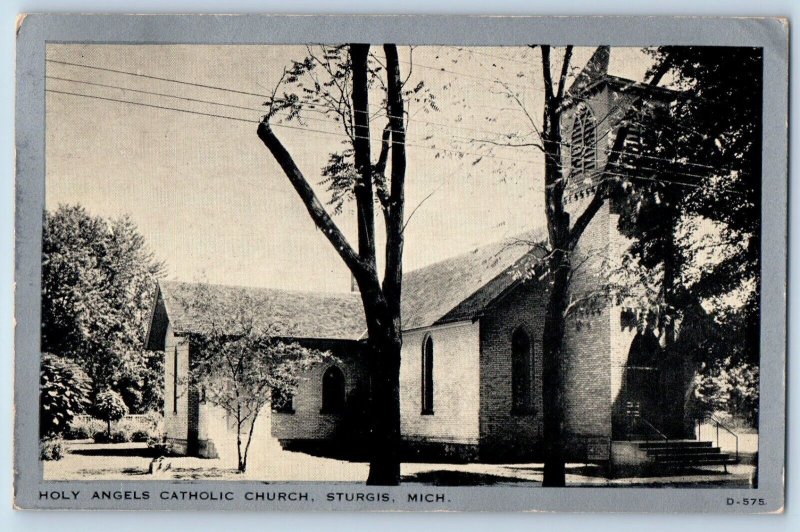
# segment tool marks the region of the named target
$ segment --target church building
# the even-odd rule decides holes
[[[534,461],[542,455],[542,338],[548,291],[547,280],[518,274],[541,256],[547,233],[538,229],[404,274],[402,301],[403,337],[400,375],[401,423],[405,460],[440,458],[471,461]],[[565,380],[564,421],[569,460],[625,463],[648,459],[646,449],[636,443],[646,440],[685,440],[694,438],[691,422],[687,423],[685,405],[691,374],[681,361],[665,361],[657,334],[617,301],[578,306],[568,315],[562,371]],[[286,448],[321,454],[355,452],[367,429],[364,413],[369,390],[364,354],[366,327],[358,293],[327,294],[258,288],[210,286],[229,298],[244,290],[264,303],[266,321],[293,323],[286,339],[335,353],[337,361],[312,368],[291,399],[272,406],[271,434]],[[646,102],[666,101],[665,91],[608,75],[609,48],[600,47],[571,89],[571,106],[562,115],[564,171],[569,183],[565,192],[566,206],[573,219],[585,209],[604,174],[608,151],[623,119]],[[226,433],[224,415],[206,403],[184,383],[193,348],[187,338],[194,332],[192,313],[182,306],[179,294],[190,287],[184,283],[160,282],[154,302],[147,347],[165,352],[165,420],[168,442],[180,453],[215,457]],[[618,214],[607,200],[584,232],[574,262],[582,267],[572,275],[572,293],[575,298],[603,281],[603,257],[620,256],[628,245],[617,229]]]

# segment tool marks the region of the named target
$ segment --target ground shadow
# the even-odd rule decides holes
[[[173,468],[169,470],[172,478],[176,480],[208,480],[234,478],[242,474],[235,469],[229,469],[212,467],[207,469],[189,468]]]
[[[69,451],[71,454],[87,456],[107,456],[155,458],[159,454],[154,450],[147,447],[127,448],[104,447],[102,448],[91,448],[73,449]]]
[[[686,476],[698,475],[707,476],[725,476],[729,474],[722,469],[682,467],[680,468],[643,468],[637,477],[657,477]],[[575,475],[594,478],[609,478],[609,473],[605,468],[598,465],[587,464],[578,466],[567,466],[566,471],[566,475]],[[544,469],[540,464],[536,466],[506,466],[507,469],[522,473],[537,474],[543,475]]]
[[[481,473],[474,473],[458,471],[425,471],[409,475],[405,475],[401,478],[401,482],[415,482],[438,486],[479,486],[503,484],[518,484],[525,483],[532,484],[537,482],[531,480]]]

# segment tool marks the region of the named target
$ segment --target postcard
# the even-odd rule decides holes
[[[785,431],[788,22],[776,18],[116,15],[20,15],[17,28],[16,171],[15,507],[27,509],[223,510],[781,512],[784,504]]]

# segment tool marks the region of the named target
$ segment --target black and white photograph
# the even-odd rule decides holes
[[[176,503],[225,500],[226,485],[254,483],[245,500],[303,502],[313,498],[298,487],[314,483],[332,487],[326,502],[394,506],[392,487],[404,487],[403,502],[448,503],[449,489],[477,487],[536,493],[549,488],[742,490],[740,498],[760,487],[761,369],[767,356],[780,365],[784,354],[762,352],[763,282],[763,250],[764,48],[755,46],[539,44],[533,34],[530,44],[494,46],[349,42],[320,44],[225,44],[46,42],[44,46],[44,207],[41,216],[38,391],[39,480],[65,486],[94,481],[163,483],[174,487],[147,495]],[[39,501],[68,496],[39,489]],[[84,497],[115,498],[102,490],[87,490]]]

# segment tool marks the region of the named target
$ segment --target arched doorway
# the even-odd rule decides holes
[[[632,342],[622,377],[622,385],[615,409],[614,431],[614,439],[642,439],[651,438],[661,432],[662,416],[661,386],[662,376],[662,346],[652,330],[648,329],[638,333]]]
[[[343,413],[345,405],[345,380],[343,372],[336,366],[330,366],[324,373],[322,379],[322,402],[321,413],[330,414],[339,414]]]

